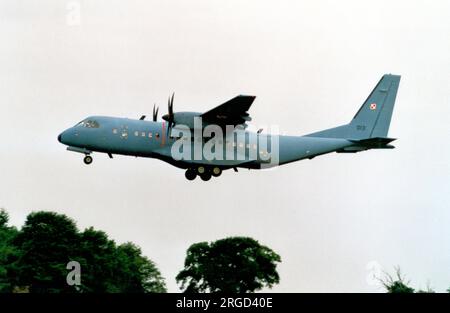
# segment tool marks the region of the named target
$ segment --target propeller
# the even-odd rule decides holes
[[[175,124],[174,117],[173,108],[174,94],[174,92],[170,98],[169,96],[168,103],[168,114],[164,115],[162,118],[169,123],[168,128],[168,129],[172,128]]]
[[[153,121],[156,122],[157,120],[158,115],[159,107],[156,107],[156,104],[154,104],[153,111]]]

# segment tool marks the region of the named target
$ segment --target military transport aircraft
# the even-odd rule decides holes
[[[256,97],[240,95],[204,113],[192,112],[173,112],[173,94],[168,103],[168,113],[162,117],[163,121],[158,121],[158,108],[153,107],[153,121],[147,121],[144,115],[139,119],[134,119],[100,116],[89,117],[58,135],[58,141],[68,146],[67,150],[84,154],[84,164],[91,164],[93,160],[91,156],[92,152],[107,153],[111,159],[114,154],[154,158],[164,161],[172,165],[186,170],[185,175],[188,180],[194,180],[198,174],[203,181],[220,176],[223,170],[240,168],[259,169],[281,165],[304,159],[312,159],[317,156],[333,152],[342,153],[353,153],[373,149],[390,149],[394,148],[390,143],[395,140],[387,136],[400,79],[398,75],[385,74],[381,79],[351,121],[347,124],[301,136],[282,136],[265,134],[260,130],[254,133],[247,129],[247,122],[251,120],[248,111]]]

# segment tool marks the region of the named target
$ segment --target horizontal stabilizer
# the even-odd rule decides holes
[[[376,148],[384,148],[390,143],[396,140],[397,139],[392,138],[388,138],[377,137],[373,138],[358,140],[350,140],[350,141],[362,146],[373,149]]]
[[[396,148],[394,147],[395,146],[388,144],[397,139],[380,137],[376,137],[374,138],[365,139],[359,140],[348,140],[354,143],[354,145],[346,147],[337,151],[339,153],[352,153],[369,150],[370,149],[392,149]]]

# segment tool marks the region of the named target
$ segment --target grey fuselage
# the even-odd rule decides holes
[[[86,127],[82,122],[64,131],[58,138],[60,142],[68,146],[68,150],[89,154],[93,152],[153,158],[159,159],[178,167],[184,169],[199,165],[210,166],[218,166],[225,170],[231,168],[245,168],[258,169],[280,165],[304,159],[310,159],[316,156],[345,149],[356,144],[348,139],[304,136],[276,136],[268,134],[259,134],[244,130],[236,130],[235,134],[241,133],[246,139],[246,143],[228,147],[234,150],[234,158],[226,159],[226,152],[223,160],[209,159],[204,157],[179,160],[173,157],[172,149],[178,138],[172,138],[168,133],[168,123],[122,118],[99,116],[93,116],[84,120],[97,122],[95,127]],[[277,153],[276,162],[267,159],[267,154],[272,152]],[[272,144],[277,139],[277,152],[273,150]],[[257,143],[250,143],[250,138],[257,138]],[[224,149],[227,149],[226,138],[224,138]],[[262,147],[259,142],[267,142],[266,146]],[[189,141],[194,151],[194,143]]]

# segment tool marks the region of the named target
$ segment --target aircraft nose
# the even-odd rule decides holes
[[[61,138],[62,138],[62,134],[59,134],[58,139],[59,142],[62,143]]]

